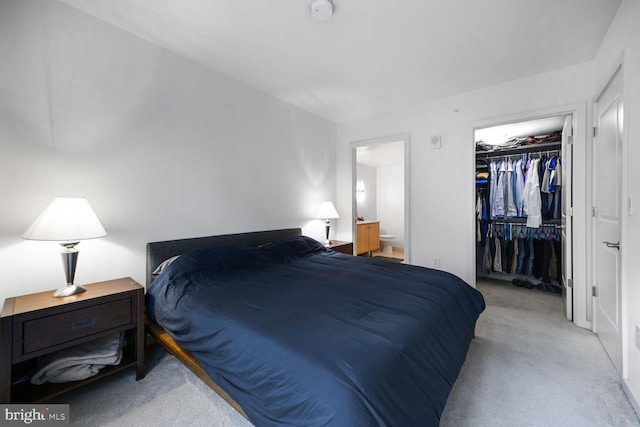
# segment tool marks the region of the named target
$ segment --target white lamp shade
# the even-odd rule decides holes
[[[335,219],[339,218],[338,212],[331,201],[325,201],[321,203],[321,204],[316,216],[316,218],[323,219]]]
[[[67,242],[104,237],[107,233],[92,209],[88,201],[84,198],[68,198],[56,197],[21,237],[25,239],[49,241]]]

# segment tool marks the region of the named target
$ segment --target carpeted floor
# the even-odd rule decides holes
[[[483,281],[478,283],[478,288],[486,298],[487,310],[480,317],[467,359],[448,401],[441,420],[441,426],[497,427],[502,426],[640,426],[640,422],[623,392],[618,375],[596,336],[587,330],[576,327],[564,317],[561,295],[534,289],[518,288],[506,282]]]
[[[60,398],[60,403],[70,403],[71,425],[91,427],[107,426],[112,427],[173,427],[182,426],[241,427],[252,425],[172,356],[159,347],[153,352],[145,379],[136,382],[134,368],[92,384]]]
[[[466,362],[454,386],[441,420],[441,426],[449,427],[516,426],[640,426],[638,419],[622,390],[618,376],[596,337],[588,331],[576,327],[563,317],[561,299],[557,294],[516,287],[507,283],[480,282],[478,286],[485,296],[488,308],[481,316]],[[154,351],[146,379],[135,382],[133,369],[61,397],[60,402],[71,404],[71,424],[75,426],[118,426],[193,426],[240,427],[251,425],[171,356],[162,350]]]

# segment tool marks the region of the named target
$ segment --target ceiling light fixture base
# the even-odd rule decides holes
[[[329,19],[333,14],[333,2],[330,0],[314,0],[311,5],[311,14],[314,19],[318,21],[325,21]]]

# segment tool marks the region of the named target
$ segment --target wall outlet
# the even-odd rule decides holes
[[[438,257],[434,257],[432,261],[432,267],[435,268],[440,268],[440,258]]]
[[[635,344],[636,348],[640,350],[640,327],[637,325],[635,325]]]

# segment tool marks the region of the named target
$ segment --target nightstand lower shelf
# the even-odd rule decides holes
[[[34,385],[30,383],[28,378],[17,384],[12,384],[12,397],[11,399],[13,403],[43,403],[50,402],[59,396],[93,382],[98,381],[105,377],[109,376],[136,366],[137,362],[136,357],[135,350],[132,346],[128,346],[123,349],[123,355],[121,363],[117,365],[108,365],[101,369],[99,373],[92,377],[80,381],[76,381],[57,384],[53,383],[47,383],[40,385]]]

